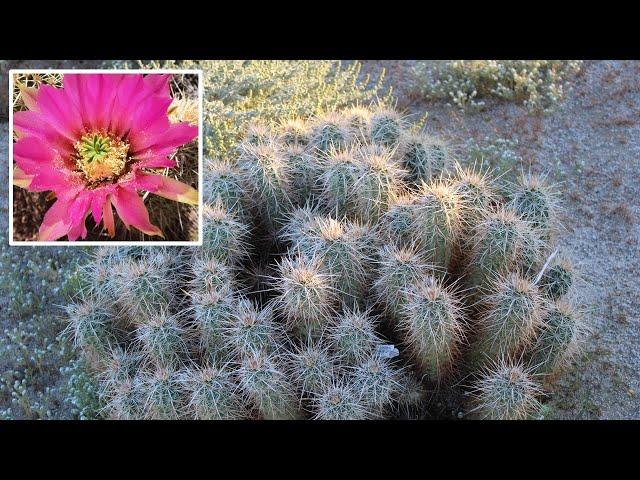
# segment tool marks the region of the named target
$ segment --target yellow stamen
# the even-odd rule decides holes
[[[96,133],[94,132],[83,136],[79,141],[74,144],[77,153],[76,164],[78,168],[82,171],[90,182],[99,182],[107,180],[113,180],[120,176],[124,171],[126,166],[129,147],[127,143],[121,140],[102,133]]]

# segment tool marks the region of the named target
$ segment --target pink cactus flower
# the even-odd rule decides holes
[[[163,236],[161,230],[150,223],[148,210],[137,191],[146,191],[177,201],[196,205],[198,201],[197,191],[183,183],[163,175],[153,173],[153,169],[176,167],[176,161],[170,158],[177,148],[197,138],[199,127],[185,123],[171,123],[167,112],[172,101],[169,89],[170,75],[147,74],[64,74],[62,88],[44,85],[37,89],[22,88],[22,96],[28,110],[14,113],[14,129],[17,139],[13,146],[14,168],[14,184],[32,191],[54,191],[56,200],[46,213],[37,238],[44,241],[56,240],[66,236],[71,241],[87,236],[86,219],[91,214],[98,226],[102,221],[110,237],[116,235],[112,205],[127,228],[134,227],[148,235]]]

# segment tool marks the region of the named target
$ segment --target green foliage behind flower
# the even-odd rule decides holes
[[[486,99],[491,97],[511,101],[520,102],[531,111],[548,111],[564,98],[567,80],[578,72],[582,66],[582,61],[548,60],[506,60],[502,61],[490,60],[457,60],[455,61],[436,61],[431,65],[427,62],[419,62],[414,69],[415,89],[426,98],[443,99],[451,102],[463,110],[484,108]]]

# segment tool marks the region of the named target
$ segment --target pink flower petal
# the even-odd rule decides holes
[[[82,190],[70,205],[68,209],[69,215],[70,215],[71,227],[68,233],[68,237],[70,241],[75,241],[79,236],[86,237],[87,231],[85,223],[90,209],[93,192],[86,190]]]
[[[26,137],[18,140],[13,146],[14,161],[28,172],[34,171],[44,166],[52,165],[57,156],[56,151],[49,147],[47,143],[35,137]]]
[[[105,202],[103,206],[103,216],[104,224],[110,237],[113,238],[115,235],[115,225],[112,207],[111,200],[111,195],[108,195]]]
[[[38,240],[43,241],[53,241],[62,237],[68,233],[71,227],[71,221],[68,210],[72,201],[66,201],[62,199],[58,199],[49,209],[46,213],[39,229]]]
[[[89,119],[87,113],[84,109],[83,93],[84,83],[82,79],[83,75],[81,74],[64,74],[63,80],[64,88],[70,101],[75,105],[82,119],[85,128],[89,126]]]
[[[151,236],[156,235],[164,237],[160,229],[150,223],[148,212],[144,203],[134,189],[124,188],[121,187],[115,190],[112,200],[118,214],[127,227],[133,226],[144,233]]]
[[[123,80],[123,74],[65,74],[63,79],[64,89],[68,91],[69,97],[77,107],[82,115],[84,127],[89,130],[105,130],[109,127],[110,121],[110,117],[117,91],[118,84]]]
[[[198,191],[186,184],[167,176],[161,175],[140,173],[134,181],[136,182],[136,188],[144,189],[162,197],[172,200],[193,205],[198,205]]]
[[[21,93],[21,97],[25,105],[29,110],[33,110],[38,111],[37,103],[38,89],[34,87],[28,87],[18,82],[18,86]]]
[[[108,188],[97,189],[92,191],[91,206],[91,212],[95,222],[97,225],[101,223],[103,212],[103,207],[107,197],[111,192],[114,188],[106,187]]]
[[[134,167],[135,169],[148,168],[171,168],[176,167],[178,161],[174,158],[171,158],[165,155],[161,156],[155,156],[151,155],[151,156],[140,159],[135,163]],[[153,152],[149,152],[150,154]]]
[[[132,112],[135,112],[143,97],[146,93],[145,86],[142,75],[134,74],[126,74],[120,83],[114,101],[110,130],[117,135],[122,136],[130,130],[133,115]]]
[[[68,192],[73,191],[77,192],[85,187],[77,182],[71,181],[70,176],[65,171],[57,170],[53,168],[42,168],[35,173],[29,187],[30,190],[35,191],[54,191],[57,193],[66,191]]]
[[[21,188],[28,188],[32,180],[32,176],[25,174],[23,170],[16,165],[13,171],[13,185],[17,186]]]
[[[69,97],[64,88],[58,88],[48,85],[40,87],[37,101],[38,107],[42,115],[42,119],[47,122],[63,135],[73,141],[80,137],[83,126],[82,118],[74,103]]]
[[[84,106],[88,113],[89,124],[92,130],[103,130],[107,128],[109,124],[109,116],[115,96],[114,81],[111,75],[105,74],[92,74],[83,76],[84,87]]]
[[[152,94],[157,95],[169,96],[170,94],[169,86],[170,74],[149,74],[144,77],[145,84],[148,88],[148,89]]]
[[[45,241],[57,240],[67,234],[70,241],[74,241],[79,237],[85,238],[87,234],[85,223],[89,210],[92,196],[92,192],[87,190],[76,191],[70,190],[59,195],[56,201],[48,210],[40,227],[38,239]]]
[[[74,152],[73,143],[73,139],[64,136],[43,119],[39,112],[31,111],[23,111],[19,112],[15,112],[13,116],[13,125],[15,130],[21,133],[23,137],[32,136],[41,139],[63,156],[68,157]]]
[[[130,127],[129,139],[133,142],[135,142],[145,138],[157,136],[166,132],[170,125],[167,113],[169,107],[172,101],[171,97],[161,97],[155,96],[149,98],[139,106],[137,110],[132,116]]]
[[[86,219],[89,214],[88,210],[81,219],[81,220],[76,223],[72,224],[72,226],[69,231],[67,235],[69,241],[76,241],[80,236],[83,240],[87,236]]]
[[[56,192],[70,188],[68,184],[77,183],[72,181],[73,174],[64,165],[56,151],[49,147],[47,143],[40,139],[35,137],[25,137],[17,141],[14,145],[14,159],[18,167],[33,178],[29,188],[34,191],[40,191],[55,190]]]
[[[143,133],[138,134],[136,137],[131,139],[132,150],[135,155],[148,153],[147,150],[151,150],[154,156],[169,155],[175,151],[179,147],[191,141],[198,136],[198,126],[192,125],[185,123],[179,123],[168,126],[170,127],[160,135],[150,135]]]

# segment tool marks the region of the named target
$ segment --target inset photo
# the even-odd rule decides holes
[[[9,83],[10,179],[9,193],[11,245],[88,245],[123,244],[202,245],[202,91],[201,70],[11,70]]]

